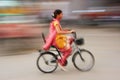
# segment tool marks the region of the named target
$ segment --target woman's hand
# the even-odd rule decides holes
[[[64,29],[65,32],[70,33],[74,33],[76,31],[74,30],[68,29]]]
[[[74,30],[69,31],[72,33],[76,31]]]

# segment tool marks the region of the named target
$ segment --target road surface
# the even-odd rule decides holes
[[[36,49],[34,51],[24,54],[18,55],[4,56],[0,56],[0,80],[120,80],[120,42],[120,28],[75,28],[76,32],[77,30],[78,37],[84,37],[85,41],[85,45],[81,46],[81,48],[85,48],[91,51],[95,57],[96,60],[95,65],[91,71],[87,72],[81,72],[75,69],[71,62],[71,56],[69,59],[69,63],[67,67],[65,68],[69,71],[65,72],[60,70],[60,68],[59,68],[53,73],[49,74],[45,74],[41,72],[37,69],[36,62],[36,60],[39,54]]]

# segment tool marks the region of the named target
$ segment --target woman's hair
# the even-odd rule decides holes
[[[58,9],[57,9],[53,12],[52,17],[54,18],[58,17],[56,16],[62,13],[62,10]]]

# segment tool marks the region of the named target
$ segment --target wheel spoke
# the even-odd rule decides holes
[[[37,66],[39,70],[45,73],[50,73],[54,71],[55,70],[56,70],[58,64],[55,62],[53,64],[52,60],[56,60],[56,55],[55,57],[54,53],[49,52],[45,52],[43,53],[38,57],[37,62]]]
[[[87,71],[91,70],[94,65],[95,60],[93,55],[92,54],[92,53],[87,50],[80,50],[80,53],[78,52],[74,54],[73,59],[73,63],[76,68],[81,71]]]
[[[43,58],[45,63],[48,65],[48,61],[46,60],[44,56],[41,57]]]

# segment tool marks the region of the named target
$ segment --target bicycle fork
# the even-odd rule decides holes
[[[74,48],[73,52],[75,53],[79,53],[79,55],[82,61],[85,62],[85,61],[81,54],[81,50],[79,48],[74,41]]]

